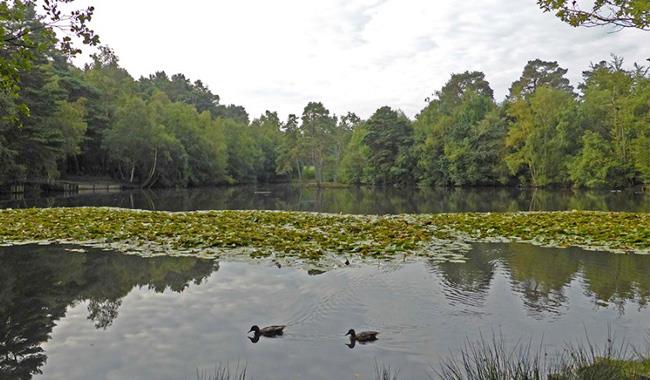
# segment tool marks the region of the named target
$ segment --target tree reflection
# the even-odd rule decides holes
[[[575,248],[556,249],[539,247],[526,244],[476,244],[468,255],[467,263],[429,263],[431,269],[440,274],[445,295],[450,303],[459,303],[471,306],[482,306],[490,290],[491,283],[498,266],[502,266],[509,276],[512,289],[521,296],[525,308],[535,317],[545,313],[562,314],[569,301],[566,291],[571,283],[575,282],[584,289],[584,293],[593,299],[594,304],[611,303],[616,304],[621,314],[625,312],[625,307],[631,304],[637,305],[639,309],[646,307],[650,298],[650,257],[639,255],[618,255],[607,253],[586,251]]]
[[[631,189],[619,193],[560,189],[472,188],[434,188],[352,187],[318,188],[289,184],[260,184],[240,186],[186,189],[162,189],[107,193],[80,194],[72,197],[43,198],[32,196],[24,200],[0,200],[0,207],[106,206],[172,211],[234,209],[295,210],[360,214],[516,211],[541,210],[569,210],[573,209],[615,211],[650,211],[650,196]]]
[[[443,288],[446,296],[450,303],[454,304],[458,303],[474,307],[482,307],[489,292],[490,286],[494,275],[496,264],[495,260],[498,256],[500,251],[496,251],[492,249],[482,249],[482,247],[476,246],[467,254],[467,261],[464,263],[440,263],[430,262],[429,266],[441,276]]]
[[[94,321],[95,328],[100,329],[105,329],[112,325],[113,321],[118,317],[118,310],[121,305],[121,300],[112,301],[112,300],[99,301],[90,299],[88,306],[88,313],[89,311],[88,319]]]
[[[586,293],[595,297],[599,300],[618,304],[621,309],[625,300],[634,300],[641,309],[646,306],[650,298],[650,260],[646,257],[641,257],[633,255],[608,255],[598,256],[592,252],[590,259],[596,265],[585,266],[584,271],[585,280],[588,285]]]
[[[200,283],[218,268],[213,262],[194,258],[173,258],[169,257],[145,258],[98,251],[93,251],[83,254],[65,253],[65,247],[22,246],[18,247],[0,248],[0,379],[29,379],[35,374],[39,374],[48,357],[41,347],[48,340],[57,320],[64,317],[68,306],[88,301],[88,317],[98,329],[107,329],[118,316],[121,299],[135,287],[144,286],[161,293],[167,289],[177,292],[183,291],[191,283]]]
[[[504,245],[504,261],[510,272],[513,288],[521,293],[526,307],[534,314],[549,312],[559,314],[561,308],[567,301],[564,289],[571,281],[579,269],[581,260],[570,250],[547,249],[525,244]]]

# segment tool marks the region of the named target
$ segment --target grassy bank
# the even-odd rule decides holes
[[[255,256],[293,257],[318,261],[328,255],[344,254],[350,256],[375,257],[401,257],[405,255],[435,255],[458,259],[458,253],[467,248],[466,242],[481,241],[521,241],[539,245],[563,247],[576,246],[613,252],[649,253],[650,249],[650,213],[568,212],[500,213],[469,213],[373,216],[263,211],[219,211],[174,213],[105,208],[52,208],[48,209],[20,209],[0,211],[0,242],[6,244],[34,242],[67,242],[112,248],[124,251],[158,254],[179,254],[214,255],[226,252],[244,253]]]

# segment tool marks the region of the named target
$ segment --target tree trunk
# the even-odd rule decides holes
[[[296,164],[298,176],[299,182],[302,183],[302,166],[299,160],[296,160]]]
[[[129,182],[130,183],[132,184],[134,179],[135,167],[135,161],[133,161],[131,171]]]
[[[122,164],[120,163],[118,163],[117,168],[118,166],[118,171],[121,182],[125,180],[125,176],[123,171],[122,168]]]
[[[154,149],[154,161],[148,177],[143,183],[141,187],[148,187],[152,180],[156,172],[157,160],[157,149],[158,148]]]

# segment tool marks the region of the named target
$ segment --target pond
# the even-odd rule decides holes
[[[441,359],[482,335],[502,334],[506,342],[543,339],[544,349],[554,353],[568,343],[584,340],[586,332],[593,343],[605,342],[609,329],[619,338],[640,346],[648,336],[650,288],[650,256],[618,255],[574,249],[542,248],[524,244],[474,244],[465,263],[430,262],[355,264],[316,275],[297,268],[279,267],[265,261],[221,262],[184,257],[147,258],[63,245],[45,246],[31,245],[0,248],[0,366],[0,378],[35,379],[196,379],[197,372],[212,371],[220,364],[244,365],[253,379],[373,379],[375,362],[400,369],[400,379],[434,378]],[[288,324],[285,336],[251,342],[246,334],[251,324]],[[349,348],[344,333],[351,328],[380,330],[379,341]]]
[[[650,195],[634,189],[622,191],[582,191],[566,189],[542,190],[507,188],[400,189],[396,188],[330,188],[320,189],[283,184],[269,185],[157,190],[42,196],[38,194],[27,194],[13,197],[6,195],[0,199],[0,208],[94,206],[107,206],[143,209],[176,211],[238,209],[290,210],[356,214],[376,214],[511,211],[582,210],[650,212]]]

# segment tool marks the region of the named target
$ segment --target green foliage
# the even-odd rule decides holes
[[[128,97],[123,100],[123,104],[118,108],[113,126],[106,132],[103,143],[114,163],[121,179],[133,183],[137,183],[144,187],[153,185],[159,180],[168,186],[177,184],[186,185],[187,181],[187,155],[181,142],[158,119],[159,115],[155,112],[161,99],[153,99],[147,104],[142,99],[135,97]]]
[[[300,143],[301,137],[298,118],[295,114],[289,114],[286,124],[284,122],[284,135],[277,149],[276,166],[276,173],[282,175],[297,176],[300,181],[302,179],[304,155],[301,149]]]
[[[436,97],[418,116],[414,125],[417,143],[416,149],[419,160],[418,165],[422,172],[420,180],[425,183],[440,186],[456,186],[494,184],[500,182],[500,160],[506,125],[492,98],[492,91],[483,74],[474,72],[453,75],[451,80],[438,92]]]
[[[52,49],[58,41],[61,52],[67,55],[75,55],[81,51],[73,44],[72,37],[79,37],[84,44],[97,45],[100,39],[88,25],[92,18],[94,11],[94,7],[90,6],[84,9],[76,9],[68,10],[63,4],[70,3],[74,0],[49,0],[41,3],[31,0],[0,1],[0,93],[15,100],[19,99],[20,83],[22,73],[31,69],[42,59],[42,55]],[[59,41],[54,32],[54,28],[67,31]],[[27,105],[21,104],[20,111],[24,114],[28,113]],[[36,12],[40,4],[41,12]]]
[[[508,150],[505,160],[513,175],[518,175],[524,183],[529,183],[534,186],[546,186],[556,184],[568,184],[568,176],[567,159],[571,151],[571,146],[576,123],[576,103],[572,94],[562,90],[543,86],[538,88],[530,95],[528,100],[520,99],[510,104],[508,110],[509,115],[514,121],[508,132],[506,140],[506,146]]]
[[[413,122],[399,111],[382,106],[366,121],[353,113],[335,116],[320,102],[308,102],[300,117],[292,113],[284,123],[276,112],[268,111],[251,122],[243,106],[220,104],[220,97],[201,81],[161,71],[135,81],[120,64],[113,50],[102,45],[83,69],[72,66],[67,57],[77,51],[63,35],[59,40],[51,28],[68,22],[79,27],[71,30],[89,44],[98,42],[87,25],[94,10],[74,11],[67,20],[57,6],[70,0],[51,0],[39,16],[32,1],[0,2],[0,184],[52,180],[70,175],[110,176],[133,186],[174,187],[299,180],[307,173],[320,187],[323,182],[386,185],[478,186],[491,185],[619,187],[650,183],[650,81],[647,68],[637,65],[626,71],[621,58],[600,62],[585,71],[579,99],[558,63],[537,59],[529,61],[503,104],[497,104],[483,72],[454,73],[446,84],[435,93]]]
[[[412,130],[409,119],[403,114],[386,106],[377,110],[364,125],[365,135],[362,141],[368,148],[368,154],[367,158],[373,174],[372,182],[385,185],[411,182],[410,176],[412,172],[412,168],[408,166],[411,162],[409,155],[412,143]]]
[[[260,160],[259,167],[256,174],[258,180],[265,182],[274,181],[278,180],[278,174],[276,169],[279,153],[283,138],[280,120],[276,112],[267,111],[251,123],[251,128],[254,132],[256,143],[260,151]]]
[[[330,116],[330,111],[324,107],[322,103],[318,102],[309,102],[305,107],[302,114],[302,122],[300,128],[301,135],[300,148],[307,160],[314,166],[315,172],[315,179],[318,184],[322,183],[324,179],[323,171],[327,158],[328,148],[332,146],[334,132],[337,124],[335,116]]]
[[[259,168],[263,158],[263,154],[261,150],[255,142],[254,130],[250,126],[243,124],[231,119],[217,119],[217,122],[223,130],[227,148],[228,157],[227,161],[228,183],[251,183],[256,181],[258,168]]]
[[[589,6],[585,8],[583,3],[571,0],[537,0],[538,4],[543,11],[548,12],[552,12],[563,21],[575,27],[580,26],[588,26],[611,25],[618,28],[636,28],[644,30],[650,29],[650,2],[643,0],[597,0],[592,2],[588,2]]]
[[[341,180],[346,183],[358,184],[371,183],[375,176],[372,167],[369,163],[369,155],[370,157],[369,147],[364,142],[367,132],[365,124],[362,124],[354,129],[349,142],[347,146],[340,166],[339,173]]]
[[[610,146],[598,133],[591,131],[587,131],[583,137],[583,146],[580,153],[573,162],[570,167],[571,178],[574,185],[580,187],[588,187],[592,188],[605,187],[610,183],[615,166],[614,154]]]
[[[573,92],[573,88],[568,80],[565,76],[568,70],[560,67],[557,62],[551,62],[543,61],[538,59],[527,62],[521,77],[511,85],[509,92],[509,99],[516,99],[522,97],[527,97],[536,91],[536,89],[542,86],[545,86],[569,92]]]
[[[650,135],[649,137],[647,129],[644,133],[635,139],[633,147],[633,154],[636,168],[639,172],[641,176],[641,182],[647,185],[650,184]]]
[[[646,76],[634,72],[623,70],[622,65],[622,60],[615,57],[612,62],[601,62],[584,73],[585,82],[582,87],[584,94],[581,109],[584,127],[599,134],[605,142],[606,147],[601,150],[601,157],[596,157],[598,152],[589,152],[593,158],[597,159],[608,167],[609,174],[604,182],[601,180],[600,186],[623,187],[628,186],[636,181],[637,171],[641,172],[644,167],[643,152],[637,149],[642,146],[645,132],[648,128],[648,122],[650,94],[647,89],[649,80]],[[585,155],[584,149],[579,155]]]
[[[68,102],[64,101],[58,104],[58,109],[52,117],[51,124],[52,128],[61,130],[63,137],[63,153],[67,156],[75,156],[81,153],[81,147],[87,128],[87,124],[85,120],[85,107],[86,99],[80,98],[74,102]]]

